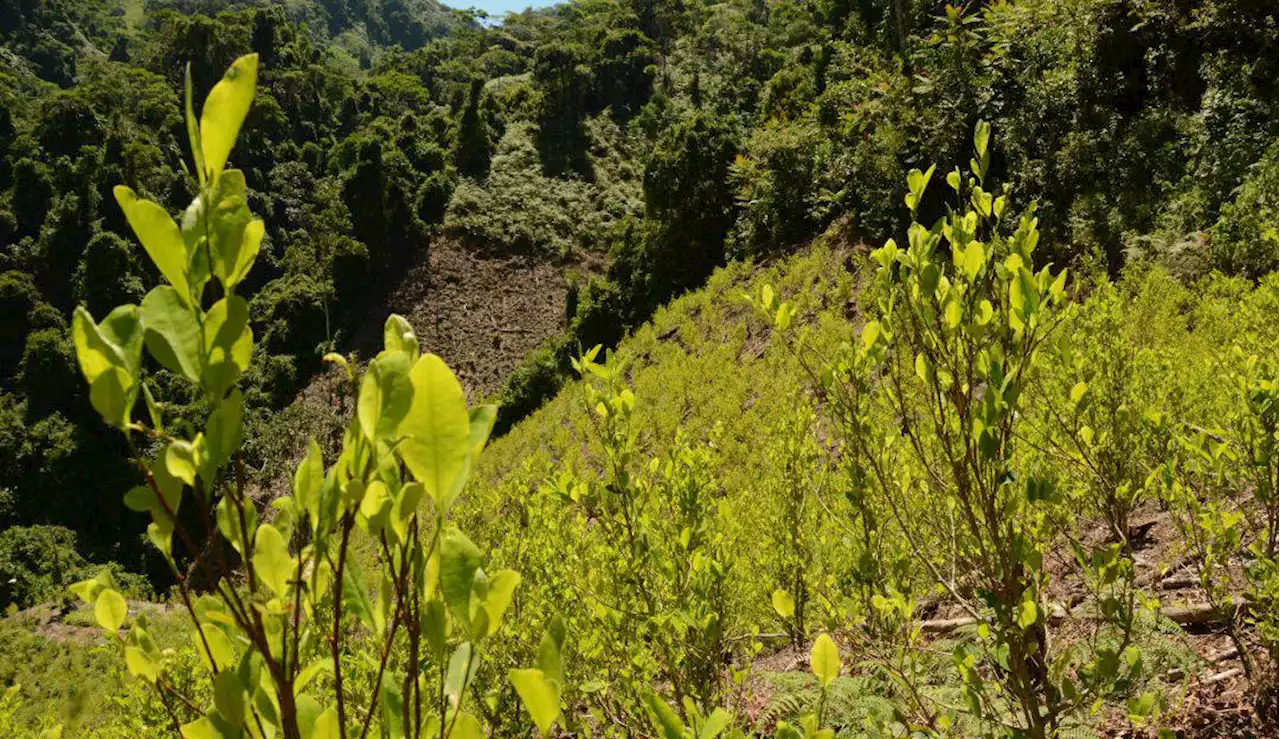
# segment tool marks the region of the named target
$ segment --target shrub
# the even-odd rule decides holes
[[[83,577],[87,563],[77,550],[75,532],[60,526],[37,525],[33,526],[13,526],[0,533],[0,610],[12,605],[23,608],[51,601],[60,603],[68,599],[67,586]]]
[[[293,479],[293,493],[274,500],[267,518],[249,496],[241,452],[245,409],[239,382],[251,364],[254,340],[245,299],[236,293],[257,258],[265,227],[248,209],[244,174],[225,165],[256,91],[257,54],[237,59],[206,99],[199,122],[192,114],[190,77],[187,84],[188,129],[200,188],[181,226],[159,205],[120,185],[114,193],[131,227],[164,278],[138,305],[117,306],[100,323],[82,306],[73,315],[74,344],[93,407],[107,425],[125,434],[144,482],[124,496],[128,507],[151,518],[146,537],[169,565],[208,679],[206,692],[184,684],[181,657],[160,650],[145,616],[128,621],[128,606],[109,572],[70,587],[87,604],[132,675],[152,687],[176,730],[185,736],[265,735],[267,726],[289,738],[343,736],[352,731],[403,736],[482,735],[481,720],[468,698],[477,687],[481,644],[496,637],[521,576],[513,570],[485,572],[483,555],[448,515],[492,429],[496,407],[467,408],[462,388],[440,357],[422,353],[407,320],[393,315],[385,324],[384,347],[360,378],[343,356],[325,357],[344,368],[355,404],[338,459],[326,469],[319,446],[313,440]],[[542,734],[547,734],[559,715],[564,629],[551,629],[540,647],[537,668],[509,670],[508,678]],[[175,423],[153,394],[154,374],[142,363],[145,331],[147,355],[200,400],[188,422]],[[139,455],[133,436],[158,442],[155,458]],[[353,545],[375,551],[369,579]],[[145,400],[146,421],[133,417],[140,397]],[[212,592],[198,593],[193,575]],[[184,551],[192,570],[178,565]]]
[[[1280,150],[1274,142],[1261,159],[1251,167],[1245,179],[1233,193],[1233,198],[1223,205],[1219,218],[1209,230],[1210,248],[1214,267],[1228,274],[1243,274],[1255,279],[1278,269],[1277,252],[1280,247],[1280,240],[1277,236],[1277,184],[1279,176],[1277,161],[1280,156]]]

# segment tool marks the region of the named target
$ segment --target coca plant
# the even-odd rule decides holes
[[[227,737],[306,739],[385,737],[480,737],[484,729],[466,701],[487,643],[499,631],[521,577],[514,571],[486,572],[483,553],[450,521],[450,512],[493,425],[495,407],[468,408],[459,382],[440,357],[422,352],[408,322],[393,314],[386,323],[384,347],[361,373],[338,354],[325,358],[344,367],[356,406],[338,457],[327,465],[314,441],[293,476],[292,493],[266,504],[251,497],[240,453],[245,402],[237,383],[249,368],[253,347],[248,304],[237,291],[258,255],[265,227],[247,209],[245,175],[225,166],[255,93],[259,59],[251,54],[236,60],[206,98],[198,120],[193,111],[190,76],[186,86],[186,117],[199,193],[178,220],[122,185],[114,193],[133,231],[164,280],[137,305],[120,305],[99,322],[81,307],[72,319],[76,354],[95,409],[128,439],[144,483],[126,493],[126,505],[151,517],[146,534],[170,566],[208,682],[208,705],[181,691],[168,673],[169,662],[138,617],[123,635],[127,604],[105,576],[78,584],[72,590],[92,605],[97,621],[121,648],[129,673],[155,687],[176,732],[188,738]],[[511,681],[543,734],[559,715],[563,631],[545,638],[535,668],[511,671]],[[153,365],[179,376],[201,400],[198,423],[170,423],[151,389]],[[375,551],[376,570],[365,573],[354,555],[355,547]],[[159,449],[151,458],[139,453],[139,440]],[[146,411],[134,412],[141,396]]]
[[[1021,402],[1035,380],[1036,359],[1061,320],[1066,299],[1066,273],[1032,267],[1039,234],[1033,206],[1019,216],[1010,210],[1007,193],[988,184],[990,127],[979,122],[968,172],[956,169],[945,176],[956,201],[931,227],[916,220],[935,169],[909,172],[905,200],[912,217],[904,247],[891,240],[872,252],[874,304],[859,338],[825,360],[809,345],[795,350],[823,392],[851,467],[856,497],[882,516],[859,515],[874,527],[892,526],[904,549],[878,548],[863,576],[874,589],[867,625],[909,618],[915,602],[903,565],[934,580],[977,624],[976,639],[959,643],[952,655],[964,687],[965,709],[933,700],[919,688],[914,668],[896,673],[917,714],[916,721],[939,733],[963,721],[967,734],[1052,737],[1069,718],[1141,671],[1141,653],[1133,648],[1077,654],[1051,650],[1049,584],[1044,558],[1064,516],[1064,499],[1051,478],[1028,463],[1017,431]],[[767,289],[753,302],[780,330],[790,327],[796,310]],[[903,649],[914,650],[918,630],[907,629]]]
[[[1273,677],[1277,660],[1277,554],[1280,520],[1276,491],[1280,488],[1280,466],[1277,462],[1278,396],[1275,366],[1256,354],[1247,354],[1250,337],[1222,352],[1222,359],[1213,363],[1216,379],[1226,387],[1232,404],[1218,419],[1220,425],[1208,429],[1183,423],[1175,434],[1179,446],[1158,475],[1163,483],[1163,498],[1206,603],[1215,611],[1216,619],[1238,650],[1241,665],[1250,683],[1258,716],[1265,721],[1274,706],[1266,697],[1274,688]],[[1232,578],[1243,565],[1246,592],[1242,594]],[[1256,627],[1258,645],[1247,634],[1246,625]]]

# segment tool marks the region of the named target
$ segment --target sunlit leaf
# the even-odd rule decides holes
[[[440,358],[432,354],[423,354],[413,366],[409,376],[413,387],[412,401],[406,416],[399,426],[399,433],[407,437],[399,447],[400,454],[415,478],[424,484],[440,512],[447,511],[455,494],[455,487],[466,467],[471,451],[471,428],[463,391],[455,376]]]
[[[209,93],[202,108],[200,122],[201,144],[206,170],[215,176],[222,172],[254,97],[258,70],[258,54],[249,54],[238,59],[228,68],[223,77]]]
[[[812,672],[819,680],[824,690],[839,675],[842,666],[837,646],[828,634],[823,633],[819,636],[815,642],[811,652],[810,664]]]
[[[293,561],[290,557],[286,542],[277,529],[270,524],[262,524],[256,534],[252,559],[257,577],[263,581],[276,595],[282,596],[286,594],[289,580],[293,570]]]
[[[94,607],[94,616],[100,627],[109,632],[116,632],[123,625],[128,613],[127,605],[123,597],[115,590],[107,588],[102,590],[98,595]]]
[[[175,288],[168,286],[159,286],[150,291],[144,298],[141,305],[141,315],[145,332],[145,342],[149,351],[162,366],[185,377],[194,382],[199,382],[203,363],[203,345],[200,327],[195,314]]]
[[[185,242],[177,223],[161,206],[151,201],[139,199],[133,189],[118,184],[113,191],[115,197],[132,229],[147,253],[161,274],[175,290],[178,298],[184,305],[191,306],[191,292],[186,272],[189,259]]]
[[[542,736],[548,736],[553,725],[560,712],[560,688],[556,682],[547,678],[540,669],[514,669],[509,671],[508,676],[526,710],[532,718]]]

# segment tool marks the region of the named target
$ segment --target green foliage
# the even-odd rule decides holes
[[[66,587],[79,578],[87,564],[76,550],[76,541],[74,533],[62,527],[35,526],[31,527],[13,526],[0,533],[0,603],[24,608],[51,600],[61,600]]]
[[[118,306],[99,324],[81,307],[74,316],[76,354],[95,409],[134,446],[133,434],[161,442],[155,458],[134,454],[146,482],[125,495],[126,506],[151,517],[146,536],[170,565],[213,696],[183,695],[180,664],[158,648],[142,615],[122,634],[130,609],[108,572],[69,588],[92,609],[95,622],[122,653],[129,674],[151,686],[181,734],[198,736],[342,736],[358,729],[364,737],[377,719],[378,732],[397,736],[480,735],[480,722],[463,704],[479,665],[479,645],[497,634],[521,578],[512,570],[485,572],[481,551],[449,520],[449,513],[492,429],[496,413],[492,406],[468,410],[462,388],[440,357],[421,353],[407,321],[392,315],[384,331],[384,349],[365,370],[339,458],[328,470],[314,441],[294,477],[293,494],[272,501],[277,515],[265,522],[247,495],[242,458],[244,402],[238,383],[253,355],[246,303],[234,290],[254,264],[264,227],[247,210],[243,173],[223,167],[253,96],[257,57],[238,59],[206,100],[199,124],[192,113],[190,76],[187,89],[188,130],[200,177],[200,190],[178,226],[158,204],[139,200],[125,187],[116,192],[133,228],[168,283],[152,289],[140,306]],[[167,425],[140,362],[144,344],[150,358],[194,387],[203,396],[201,431]],[[559,691],[540,682],[516,681],[540,728],[549,728],[548,699]],[[367,581],[350,545],[353,533],[380,547],[374,582]],[[199,593],[181,572],[174,535],[216,594]],[[333,672],[332,703],[303,692],[322,669]],[[199,512],[206,544],[194,545],[199,533],[178,516],[184,499]],[[377,664],[370,684],[358,679],[362,670],[347,668],[354,685],[344,690],[344,651],[355,665]],[[138,396],[145,398],[146,421],[133,420]],[[538,669],[558,675],[558,660],[546,659]],[[231,570],[227,548],[238,554],[243,565]],[[371,640],[343,623],[349,614]],[[355,714],[355,701],[368,702],[362,714]]]
[[[1213,266],[1227,274],[1244,274],[1256,279],[1276,270],[1277,264],[1275,257],[1280,241],[1277,237],[1277,205],[1272,190],[1278,178],[1277,161],[1280,156],[1280,150],[1273,146],[1264,152],[1262,158],[1250,168],[1246,177],[1233,192],[1233,198],[1223,204],[1219,218],[1209,230]]]
[[[604,239],[618,219],[638,211],[636,182],[625,171],[606,179],[606,169],[617,166],[617,158],[605,157],[600,163],[601,176],[594,182],[544,176],[530,125],[512,124],[498,143],[484,181],[463,181],[457,188],[444,219],[444,230],[470,244],[535,256],[566,257],[575,252],[604,250]],[[591,129],[601,145],[625,146],[617,129],[603,123]]]

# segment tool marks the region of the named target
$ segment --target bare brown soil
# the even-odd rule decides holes
[[[564,306],[568,285],[565,264],[468,247],[449,239],[437,239],[429,245],[428,258],[410,270],[379,312],[357,331],[354,344],[361,355],[371,355],[380,347],[386,314],[398,313],[407,318],[416,331],[422,349],[441,356],[457,374],[472,403],[496,393],[522,359],[565,326]]]
[[[568,289],[567,271],[575,267],[594,269],[589,259],[572,259],[559,263],[464,245],[452,239],[438,238],[428,243],[425,257],[405,274],[382,306],[370,311],[362,324],[356,327],[349,345],[337,348],[341,353],[355,352],[357,362],[365,362],[382,348],[385,319],[392,313],[402,314],[413,327],[423,351],[439,354],[457,375],[472,404],[493,396],[523,359],[565,327],[564,303]],[[315,438],[327,454],[337,450],[351,404],[342,400],[343,373],[334,366],[315,375],[296,395],[289,410],[307,427],[298,431],[291,453],[278,471],[257,478],[252,497],[269,500],[288,492],[292,471],[302,456],[308,436]]]

